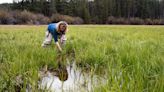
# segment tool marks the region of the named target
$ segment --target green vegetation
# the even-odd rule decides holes
[[[99,87],[101,88],[95,88],[95,92],[164,92],[164,30],[164,26],[125,26],[117,25],[119,26],[111,25],[112,26],[104,25],[82,25],[78,26],[74,25],[75,26],[70,26],[69,31],[67,35],[68,39],[66,47],[62,53],[63,57],[63,63],[66,59],[66,55],[69,61],[73,56],[73,52],[75,55],[75,61],[82,67],[90,66],[91,70],[95,73],[99,75],[104,75],[104,71],[106,71],[108,76],[107,79],[107,84]],[[12,26],[0,26],[0,92],[7,90],[10,92],[14,92],[14,88],[18,80],[16,80],[16,76],[21,75],[23,76],[23,85],[19,85],[22,87],[22,91],[24,91],[28,82],[32,85],[32,91],[37,90],[38,76],[38,70],[46,64],[57,68],[56,58],[58,54],[53,44],[47,48],[42,48],[41,44],[44,38],[44,31],[46,26]]]

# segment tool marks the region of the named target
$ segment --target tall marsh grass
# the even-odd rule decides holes
[[[106,84],[95,88],[95,92],[164,92],[164,30],[164,26],[125,26],[117,25],[119,26],[111,25],[113,26],[93,25],[85,25],[79,26],[73,25],[75,26],[70,26],[70,30],[67,35],[68,39],[67,44],[62,54],[64,58],[63,62],[67,57],[70,61],[72,57],[81,68],[89,67],[92,72],[103,77],[106,72],[107,74]],[[0,26],[0,92],[2,92],[6,90],[10,92],[15,92],[15,86],[17,82],[16,77],[19,75],[23,76],[23,85],[19,85],[21,89],[21,91],[25,91],[27,84],[30,84],[33,91],[39,91],[37,87],[38,83],[38,70],[46,64],[50,66],[57,67],[57,62],[56,57],[59,55],[55,49],[54,43],[47,48],[42,48],[41,44],[44,38],[44,31],[46,28],[46,26]]]

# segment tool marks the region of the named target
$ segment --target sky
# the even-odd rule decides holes
[[[0,0],[0,4],[5,3],[12,3],[14,1],[12,0]]]

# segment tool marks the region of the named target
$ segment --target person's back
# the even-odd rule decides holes
[[[48,25],[48,31],[52,31],[51,32],[55,31],[57,27],[56,28],[57,23],[52,23]]]

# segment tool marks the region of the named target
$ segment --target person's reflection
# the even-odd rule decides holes
[[[66,81],[68,78],[68,74],[67,70],[66,65],[62,56],[62,55],[59,54],[57,57],[58,68],[57,69],[57,75],[61,81]]]
[[[68,74],[67,70],[66,65],[59,63],[58,62],[58,66],[57,69],[49,67],[48,70],[53,76],[55,76],[60,77],[58,78],[62,81],[66,81],[68,78]]]
[[[66,81],[68,78],[68,73],[65,65],[64,64],[60,64],[59,62],[58,72],[58,76],[61,81]]]

